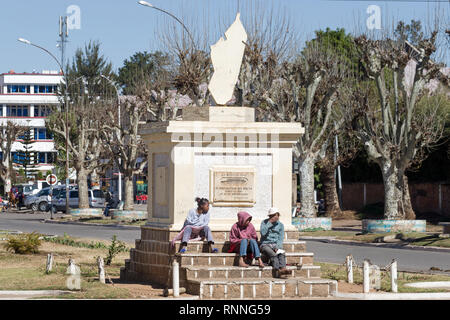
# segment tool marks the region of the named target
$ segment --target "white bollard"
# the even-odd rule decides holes
[[[172,266],[173,285],[173,295],[175,298],[179,297],[180,293],[179,282],[179,265],[177,261],[175,260],[174,259]]]
[[[391,265],[390,271],[391,275],[391,291],[395,293],[399,292],[398,291],[397,274],[397,262],[398,261],[394,260]]]
[[[52,271],[53,261],[53,254],[51,253],[47,256],[46,273],[48,274]]]
[[[346,258],[347,276],[347,280],[349,284],[353,284],[353,260],[351,255],[348,255]]]
[[[105,284],[105,277],[104,262],[102,257],[101,259],[100,255],[97,259],[98,266],[99,280],[101,283]]]
[[[363,292],[365,293],[369,293],[370,289],[370,270],[369,261],[365,259],[363,265]]]

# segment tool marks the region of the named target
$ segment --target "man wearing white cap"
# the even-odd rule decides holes
[[[261,253],[268,257],[277,277],[279,277],[282,275],[286,275],[290,273],[286,268],[286,258],[285,253],[283,249],[284,233],[284,226],[279,220],[280,214],[278,208],[270,208],[268,216],[269,218],[265,220],[261,223],[260,234],[261,232]]]

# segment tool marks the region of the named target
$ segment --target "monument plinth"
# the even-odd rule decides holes
[[[292,180],[292,148],[304,130],[299,123],[275,123],[255,122],[255,108],[239,107],[193,107],[183,110],[183,121],[171,121],[163,123],[150,123],[142,126],[140,134],[146,143],[149,151],[149,195],[147,227],[163,228],[172,231],[180,231],[189,210],[195,206],[194,197],[202,197],[210,199],[211,215],[210,227],[215,231],[228,231],[235,222],[237,213],[241,210],[247,210],[253,217],[253,223],[258,230],[262,220],[266,218],[270,207],[278,207],[286,230],[297,230],[291,226]]]

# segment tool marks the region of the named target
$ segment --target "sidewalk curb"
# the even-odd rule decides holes
[[[89,223],[75,222],[71,222],[53,221],[48,219],[44,219],[46,220],[43,220],[43,223],[55,224],[70,225],[91,226],[99,227],[112,228],[116,228],[126,230],[140,230],[142,226],[131,226],[112,224],[101,224]]]
[[[339,291],[335,297],[347,299],[372,300],[439,300],[441,299],[446,300],[450,299],[450,292],[432,293],[370,293],[366,294],[362,293],[339,293]]]
[[[315,241],[333,244],[339,244],[357,246],[376,247],[398,249],[424,251],[444,253],[446,252],[450,253],[450,248],[431,247],[417,246],[402,245],[398,244],[380,243],[367,243],[348,240],[339,240],[334,237],[313,237],[303,236],[298,239],[300,240],[311,241]]]

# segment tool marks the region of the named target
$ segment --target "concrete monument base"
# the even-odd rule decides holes
[[[315,231],[328,231],[332,230],[332,218],[310,218],[294,217],[296,218],[292,218],[292,224],[297,227],[298,230],[302,232]]]
[[[363,220],[362,226],[363,232],[372,233],[379,233],[402,232],[426,232],[426,220]]]
[[[147,219],[147,212],[145,211],[122,210],[120,210],[110,209],[109,214],[110,215],[112,219],[121,220],[143,220]]]
[[[252,222],[258,231],[262,220],[267,218],[268,210],[272,207],[277,207],[281,214],[280,220],[284,223],[286,231],[297,229],[291,225],[292,182],[292,148],[304,130],[299,123],[264,123],[255,122],[255,109],[243,107],[192,107],[183,109],[183,121],[171,121],[160,123],[150,123],[141,127],[140,133],[148,146],[149,172],[149,187],[148,226],[177,231],[181,229],[188,212],[192,208],[196,207],[195,197],[209,198],[211,215],[210,226],[213,231],[228,231],[236,221],[238,211],[246,210],[253,216]]]
[[[99,208],[94,208],[82,209],[76,208],[78,209],[70,209],[69,212],[70,215],[78,217],[103,217],[103,210]]]

